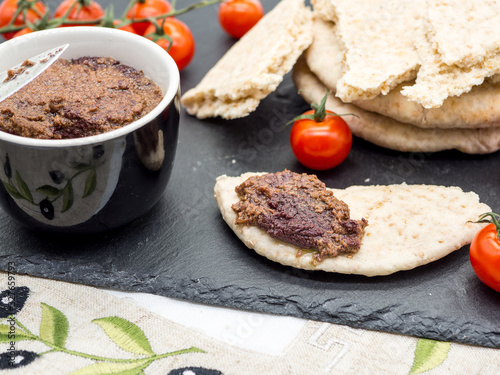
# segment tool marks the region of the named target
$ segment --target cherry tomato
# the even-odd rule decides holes
[[[115,19],[107,19],[105,18],[101,24],[99,25],[103,27],[114,28],[136,34],[136,32],[134,28],[133,28],[131,24],[126,24],[122,26],[118,26],[123,23],[122,22],[121,20]]]
[[[72,8],[68,15],[67,20],[85,21],[97,21],[104,16],[104,11],[100,4],[93,0],[64,0],[56,9],[54,16],[58,18],[62,17]],[[75,23],[75,24],[68,23],[61,26],[94,26],[94,23],[86,24]],[[79,3],[75,5],[75,3]]]
[[[482,282],[496,291],[500,293],[500,241],[497,233],[498,223],[495,218],[494,223],[489,224],[480,230],[475,236],[470,246],[469,256],[472,267],[477,276]],[[482,216],[493,215],[492,218],[498,215],[491,213],[489,213]]]
[[[326,93],[322,100],[319,104],[315,102],[311,104],[312,109],[295,118],[290,135],[290,142],[293,152],[300,163],[309,168],[317,170],[325,170],[333,168],[343,162],[350,152],[352,145],[352,134],[348,125],[341,116],[337,115],[333,112],[325,109],[327,95]]]
[[[137,34],[137,33],[132,24],[124,25],[125,26],[116,27],[122,22],[119,20],[114,20],[113,23],[116,28],[120,30],[126,31]]]
[[[13,37],[14,38],[31,33],[35,30],[30,29],[32,28],[26,27],[16,32]]]
[[[158,30],[156,25],[152,24],[146,29],[145,36],[149,39],[154,41],[168,52],[177,64],[179,71],[185,68],[193,58],[195,51],[195,43],[194,38],[188,26],[177,18],[167,17],[164,22],[162,29]],[[173,41],[161,36],[167,34]],[[160,26],[163,20],[159,20]]]
[[[171,11],[171,4],[166,0],[140,0],[135,3],[127,13],[126,17],[131,20],[136,19],[140,19],[162,15],[167,13]],[[137,34],[144,35],[146,30],[151,23],[152,22],[137,22],[132,24],[132,26],[135,30]]]
[[[218,16],[220,24],[227,33],[235,38],[240,38],[256,24],[264,15],[264,10],[260,1],[261,0],[225,0],[219,5]]]
[[[21,11],[15,20],[13,24],[16,26],[25,25],[29,22],[33,23],[37,20],[41,19],[47,11],[45,4],[39,0],[30,0],[26,3],[28,6],[27,12]],[[0,27],[7,26],[11,21],[14,16],[16,11],[18,7],[18,0],[4,0],[0,5]],[[16,30],[11,32],[5,33],[2,36],[6,39],[10,39],[16,34]]]

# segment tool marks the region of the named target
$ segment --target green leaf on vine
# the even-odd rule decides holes
[[[28,335],[23,331],[22,332],[20,328],[16,327],[13,329],[11,329],[12,325],[0,324],[0,343],[6,343],[13,341],[13,342],[27,340],[33,340],[33,338]]]
[[[18,171],[16,169],[15,177],[16,175],[16,180],[20,194],[27,200],[32,203],[34,202],[33,199],[32,195],[27,184],[23,179]]]
[[[96,171],[95,169],[91,169],[86,179],[85,184],[84,192],[82,198],[89,196],[95,191],[97,183],[97,177]]]
[[[68,321],[66,317],[62,312],[55,308],[42,302],[41,304],[42,310],[42,316],[40,324],[40,336],[43,340],[60,347],[64,347],[68,334],[69,325]]]
[[[40,187],[35,190],[40,193],[49,198],[55,198],[61,195],[61,190],[57,188],[50,185],[44,185]]]
[[[139,355],[154,355],[149,342],[143,331],[135,324],[123,318],[113,316],[111,317],[101,318],[92,320],[92,322],[100,325],[111,340],[122,349]]]
[[[74,202],[74,195],[73,188],[71,180],[70,180],[63,189],[63,203],[61,212],[65,212],[71,208]]]
[[[426,339],[419,339],[416,346],[413,365],[410,371],[410,374],[419,374],[430,370],[442,364],[448,354],[451,344],[448,342],[437,341]]]
[[[142,373],[142,370],[151,364],[153,360],[144,360],[142,361],[135,361],[131,363],[122,363],[100,362],[83,368],[75,371],[68,375],[137,375]]]

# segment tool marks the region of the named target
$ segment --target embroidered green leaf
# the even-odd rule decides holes
[[[131,363],[122,363],[100,362],[83,368],[75,371],[68,375],[137,375],[143,372],[142,370],[151,364],[152,360],[145,360]]]
[[[149,342],[143,331],[135,324],[123,318],[113,316],[111,317],[101,318],[92,320],[92,322],[101,326],[110,339],[114,341],[116,345],[125,350],[140,355],[154,355]]]
[[[447,357],[451,344],[447,342],[436,341],[427,339],[419,339],[416,346],[413,365],[410,371],[410,374],[419,374],[432,369],[442,364],[442,363]]]
[[[63,203],[61,212],[65,212],[71,208],[74,202],[74,195],[72,183],[70,180],[63,189]]]
[[[57,188],[50,185],[44,185],[40,187],[35,190],[40,193],[49,198],[54,198],[59,196],[60,194],[61,196],[61,190]]]
[[[24,332],[18,327],[10,325],[2,324],[0,324],[0,343],[20,341],[27,340],[33,340],[33,338],[28,335]]]
[[[84,191],[82,198],[89,196],[95,191],[97,183],[96,173],[96,169],[91,169],[86,179]]]
[[[27,184],[23,179],[17,170],[16,169],[15,177],[16,175],[16,180],[20,194],[27,200],[32,203],[33,203],[33,198],[31,193]]]
[[[4,186],[9,194],[14,198],[19,199],[23,199],[23,197],[17,190],[14,185],[13,185],[9,182],[3,182]]]
[[[40,324],[40,336],[43,340],[60,347],[64,347],[66,339],[68,335],[69,324],[67,318],[62,312],[55,308],[51,306],[41,302],[42,312],[42,316]]]

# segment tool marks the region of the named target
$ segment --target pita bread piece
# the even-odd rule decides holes
[[[400,122],[406,123],[425,128],[465,128],[496,127],[500,126],[500,87],[499,82],[492,82],[499,76],[495,76],[482,84],[472,88],[470,92],[454,97],[447,98],[440,107],[427,109],[417,102],[409,100],[400,93],[402,87],[411,84],[407,82],[400,84],[385,95],[380,95],[368,100],[357,100],[352,102],[360,108],[390,117]],[[312,44],[305,52],[307,64],[311,70],[327,88],[335,92],[337,84],[342,74],[342,61],[344,52],[341,40],[337,34],[335,23],[316,18],[313,25],[314,37]]]
[[[344,189],[332,189],[334,196],[348,204],[352,220],[364,218],[369,221],[358,253],[327,258],[320,262],[312,262],[312,252],[305,252],[300,256],[296,255],[301,249],[271,237],[264,231],[254,226],[235,224],[236,215],[231,206],[239,200],[234,188],[256,173],[247,173],[237,177],[229,177],[225,175],[218,177],[214,188],[215,198],[225,221],[246,246],[271,260],[285,265],[303,269],[371,276],[386,275],[424,265],[441,258],[471,242],[474,235],[482,227],[478,224],[466,223],[470,220],[477,220],[479,215],[490,210],[488,206],[479,202],[479,197],[474,193],[464,193],[459,187],[451,187],[420,185],[355,186]]]
[[[363,99],[370,99],[381,93],[385,94],[400,83],[414,78],[419,65],[419,56],[413,44],[413,35],[415,27],[421,18],[423,0],[361,0],[357,1],[345,0],[330,0],[330,2],[317,3],[314,7],[315,11],[321,12],[320,6],[328,7],[324,13],[336,19],[337,29],[341,40],[345,48],[345,72],[337,83],[336,94],[344,102]],[[332,8],[335,14],[332,16]]]
[[[332,91],[336,92],[337,83],[342,76],[344,67],[343,62],[345,50],[338,34],[335,23],[315,17],[313,21],[313,40],[311,44],[304,53],[308,65],[312,72]]]
[[[427,17],[429,24],[431,39],[437,44],[441,60],[448,65],[457,65],[461,67],[468,67],[476,65],[485,59],[492,57],[500,52],[500,0],[485,0],[481,1],[473,0],[427,0]]]
[[[304,5],[303,0],[282,0],[274,9],[269,12],[227,52],[205,76],[197,86],[188,91],[182,96],[181,101],[189,114],[195,115],[200,119],[219,116],[226,119],[232,119],[246,116],[256,109],[262,99],[275,90],[283,79],[284,75],[290,71],[299,56],[310,44],[312,40],[312,11]]]
[[[349,125],[353,134],[379,146],[405,152],[433,152],[452,149],[456,149],[464,153],[477,154],[482,154],[494,152],[500,149],[500,127],[472,129],[443,129],[433,128],[425,129],[400,122],[388,117],[364,110],[352,104],[345,104],[332,94],[329,94],[326,104],[326,108],[341,115],[351,113],[358,116],[345,116],[344,118]],[[294,68],[293,78],[297,89],[302,91],[303,98],[307,101],[313,99],[319,102],[325,93],[325,87],[308,68],[304,58],[300,58]]]
[[[422,22],[415,35],[415,44],[418,50],[422,62],[414,85],[402,87],[401,93],[409,99],[418,102],[425,108],[436,108],[442,105],[446,98],[455,96],[459,96],[470,91],[474,86],[481,85],[486,78],[500,73],[500,54],[496,54],[479,62],[475,65],[463,68],[456,64],[450,65],[444,63],[439,52],[437,44],[431,38],[428,22]]]

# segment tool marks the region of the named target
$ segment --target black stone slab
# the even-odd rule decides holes
[[[468,246],[430,265],[384,277],[366,277],[297,270],[279,265],[257,255],[242,244],[223,221],[213,198],[214,179],[221,174],[236,175],[249,171],[279,171],[285,168],[298,172],[310,172],[296,162],[288,143],[289,129],[283,129],[283,124],[307,108],[287,76],[278,90],[263,101],[256,112],[243,119],[228,121],[213,119],[201,121],[183,114],[176,162],[170,184],[162,201],[147,215],[121,230],[96,237],[71,238],[37,235],[16,224],[0,210],[0,269],[6,270],[8,262],[14,262],[18,272],[48,278],[124,290],[147,292],[204,303],[282,315],[294,316],[364,328],[500,348],[500,295],[482,284],[475,276],[469,263]],[[454,185],[477,192],[485,203],[500,213],[500,190],[499,153],[487,155],[466,155],[458,152],[422,153],[401,153],[377,147],[356,138],[347,161],[336,169],[317,174],[329,187],[341,188],[356,184],[361,185],[400,183],[416,183]],[[183,91],[193,87],[234,41],[220,30],[216,21],[216,6],[186,14],[182,18],[193,30],[198,45],[195,60],[182,74]],[[275,1],[264,1],[264,6],[268,11]]]

